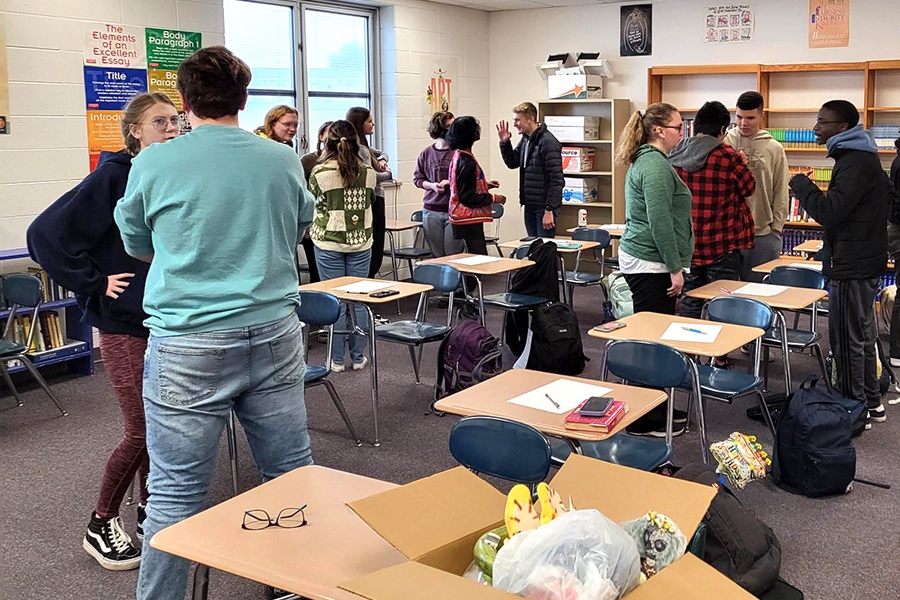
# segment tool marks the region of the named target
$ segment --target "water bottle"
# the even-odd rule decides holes
[[[588,222],[587,215],[587,209],[579,209],[578,214],[578,226],[582,227],[587,226]]]

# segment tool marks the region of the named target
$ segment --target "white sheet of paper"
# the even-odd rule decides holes
[[[507,402],[556,414],[567,414],[579,406],[583,401],[592,396],[603,396],[609,393],[612,389],[590,384],[563,379],[559,379],[550,383],[511,399]],[[547,394],[559,405],[558,409],[548,399]]]
[[[804,268],[818,271],[822,271],[822,264],[817,264],[806,262],[798,262],[796,263],[790,263],[788,266],[800,268]]]
[[[627,228],[625,224],[605,224],[607,225],[603,225],[599,228],[610,230],[623,229]]]
[[[462,264],[472,266],[494,262],[501,260],[499,257],[486,256],[482,255],[477,255],[464,258],[455,259],[448,262]]]
[[[743,286],[732,291],[732,293],[737,294],[749,295],[765,297],[770,297],[775,296],[787,290],[789,287],[776,285],[756,283],[748,283]]]
[[[711,325],[691,323],[681,323],[675,322],[670,325],[660,338],[660,340],[671,341],[710,343],[714,342],[722,329],[722,325]]]
[[[397,282],[360,281],[334,288],[337,291],[341,291],[349,293],[353,293],[366,294],[393,286]]]

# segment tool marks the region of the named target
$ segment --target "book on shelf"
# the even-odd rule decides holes
[[[611,432],[628,411],[627,403],[620,401],[614,401],[604,417],[585,417],[580,414],[580,410],[588,400],[585,400],[565,418],[564,427],[567,429],[579,431],[588,431],[606,433]]]
[[[900,128],[896,125],[872,125],[869,128],[875,138],[876,144],[880,150],[896,150],[894,142],[900,137]]]
[[[42,352],[58,348],[67,344],[66,338],[62,329],[62,324],[58,314],[54,311],[44,311],[39,313],[37,322],[33,323],[35,330],[31,345],[26,352],[31,353]],[[11,341],[18,344],[25,345],[32,327],[32,314],[24,315],[12,315],[13,323],[11,327]]]
[[[66,289],[52,280],[46,272],[41,267],[28,267],[28,274],[37,276],[41,281],[43,289],[43,302],[52,302],[74,297],[74,293]]]
[[[767,130],[772,137],[783,145],[787,149],[816,149],[821,147],[816,141],[815,135],[813,129],[785,128],[769,128]]]

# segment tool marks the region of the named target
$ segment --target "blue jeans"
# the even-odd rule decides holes
[[[235,412],[247,436],[256,463],[265,481],[302,466],[312,464],[304,394],[304,377],[306,370],[300,324],[295,313],[281,320],[257,326],[199,334],[163,337],[150,336],[144,363],[143,395],[150,466],[148,485],[150,492],[137,593],[138,600],[183,600],[190,566],[187,560],[154,549],[148,544],[155,533],[202,511],[214,469],[217,448],[230,411]]]
[[[423,228],[426,241],[434,257],[441,257],[464,252],[465,248],[463,240],[454,238],[452,227],[449,222],[449,213],[423,209]]]
[[[555,237],[556,227],[557,211],[553,211],[554,217],[554,227],[550,229],[544,229],[542,222],[545,210],[543,208],[535,209],[527,207],[524,208],[524,216],[526,231],[528,236],[539,237]]]
[[[316,247],[315,252],[320,277],[322,281],[345,276],[368,277],[371,251],[345,252],[326,250]],[[349,338],[350,359],[354,363],[362,362],[367,341],[365,336],[357,334],[346,335],[342,334],[334,334],[331,359],[334,363],[343,364],[345,351],[345,339]],[[334,328],[349,330],[351,326],[347,314],[347,305],[342,302],[340,316]],[[355,305],[356,322],[362,330],[367,330],[367,311],[361,306]]]

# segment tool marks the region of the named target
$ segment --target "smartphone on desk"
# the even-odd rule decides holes
[[[619,321],[612,321],[610,322],[604,323],[594,327],[593,329],[597,331],[606,333],[615,331],[622,328],[626,327],[626,323]]]
[[[378,298],[382,298],[391,296],[396,295],[400,293],[398,290],[391,289],[387,290],[383,290],[371,293],[369,297]]]
[[[614,399],[611,397],[590,397],[580,409],[579,414],[584,417],[600,418],[604,417],[612,406]]]

